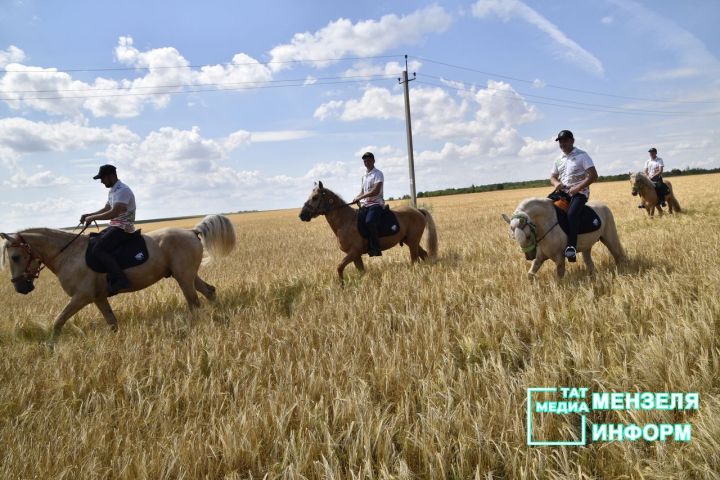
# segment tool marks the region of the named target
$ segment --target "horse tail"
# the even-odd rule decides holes
[[[436,225],[432,216],[430,212],[423,208],[419,209],[426,219],[426,229],[428,230],[427,245],[428,256],[431,258],[436,258],[438,253],[438,248],[439,244]]]
[[[627,258],[626,254],[621,244],[617,231],[617,227],[611,210],[607,207],[607,216],[604,220],[604,230],[601,239],[602,243],[606,246],[612,255],[616,263],[620,263],[626,260]]]
[[[228,255],[235,248],[236,238],[235,230],[231,221],[226,217],[222,215],[208,215],[192,229],[200,239],[205,250],[209,253],[211,257],[222,257]]]
[[[675,196],[672,186],[671,182],[665,182],[668,188],[668,194],[666,198],[667,202],[669,203],[672,208],[673,212],[678,212],[678,213],[682,211],[678,201]]]

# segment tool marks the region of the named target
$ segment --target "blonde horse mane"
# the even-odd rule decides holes
[[[634,185],[641,186],[654,189],[654,185],[651,179],[641,172],[637,172],[632,174],[631,175],[631,179]]]

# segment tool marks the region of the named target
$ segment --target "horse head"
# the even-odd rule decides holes
[[[535,225],[527,214],[517,209],[511,218],[503,213],[502,217],[509,225],[510,235],[519,245],[524,253],[527,260],[535,260],[537,253],[536,228]]]
[[[337,195],[328,189],[325,188],[320,180],[315,186],[311,192],[307,200],[304,204],[298,217],[303,221],[309,222],[312,219],[320,215],[323,215],[333,210],[342,206],[342,202]]]
[[[40,258],[33,252],[30,246],[18,232],[15,236],[10,234],[0,233],[0,236],[3,240],[0,249],[0,268],[4,268],[6,256],[9,261],[11,273],[11,280],[17,292],[23,294],[27,294],[34,290],[34,281],[39,275],[42,265]]]

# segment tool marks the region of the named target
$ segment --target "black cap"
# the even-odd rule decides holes
[[[102,165],[99,169],[98,174],[93,177],[93,179],[100,179],[102,176],[110,174],[116,174],[116,167],[112,165],[108,164],[104,165]]]
[[[657,153],[657,149],[654,147],[651,148],[647,151],[649,152],[653,152]]]
[[[370,152],[366,152],[362,155],[362,159],[369,158],[373,159],[374,161],[374,154]]]
[[[574,139],[574,137],[571,131],[567,130],[561,130],[558,134],[556,139],[554,140],[556,141],[560,141],[558,140],[568,138],[570,139]]]

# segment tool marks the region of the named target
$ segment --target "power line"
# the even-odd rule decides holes
[[[651,102],[670,103],[705,104],[711,104],[720,103],[720,101],[688,101],[664,99],[654,99],[639,97],[626,96],[580,89],[551,84],[545,84],[546,87],[586,94],[630,100]],[[519,78],[481,70],[469,67],[462,66],[439,61],[417,56],[411,57],[426,62],[445,66],[453,68],[482,74],[491,77],[495,77],[531,84],[536,84],[536,81]]]
[[[295,78],[297,79],[273,80],[266,80],[235,82],[205,83],[191,84],[157,85],[151,86],[137,86],[98,88],[68,89],[30,90],[8,90],[0,91],[0,93],[5,94],[42,93],[69,92],[90,92],[88,93],[103,91],[126,91],[138,89],[173,88],[206,87],[213,86],[220,87],[224,86],[241,85],[275,83],[302,82],[306,82],[309,78]],[[339,76],[329,77],[313,77],[313,80],[363,79],[385,79],[396,78],[400,73],[384,74]]]
[[[123,67],[87,68],[55,69],[51,71],[45,70],[5,70],[6,73],[63,73],[86,72],[128,71],[146,70],[177,69],[188,69],[219,65],[228,66],[251,66],[277,64],[302,63],[316,63],[336,61],[349,61],[371,59],[394,58],[402,58],[402,55],[379,55],[375,56],[363,56],[338,58],[308,59],[260,62],[260,61],[238,63],[230,62],[226,62],[212,65],[208,64],[202,65],[183,65]]]
[[[599,104],[580,102],[553,97],[542,96],[519,91],[516,91],[517,93],[527,97],[539,98],[541,99],[573,104],[584,106],[596,107],[613,109],[617,109],[621,111],[628,111],[646,113],[655,113],[672,115],[685,114],[694,115],[698,114],[697,112],[681,111],[668,111],[650,110],[637,108],[616,106],[604,104]],[[420,75],[443,81],[443,80],[447,81],[463,83],[471,83],[468,82],[440,77],[423,73]],[[504,92],[506,91],[492,87],[488,87],[485,89],[495,92]]]
[[[633,111],[613,110],[581,107],[540,101],[534,100],[528,101],[522,98],[519,98],[513,95],[509,96],[505,95],[509,100],[523,102],[528,102],[536,104],[552,106],[576,110],[596,112],[646,116],[656,116],[660,117],[664,116],[668,116],[668,114],[649,113],[637,111]],[[449,90],[462,91],[467,91],[466,89],[448,86],[426,81],[418,80],[418,83],[429,85]],[[699,116],[720,115],[720,112],[713,112],[711,113],[681,114],[672,113],[671,116]]]
[[[169,95],[198,93],[205,92],[220,92],[263,89],[274,88],[297,87],[302,87],[320,85],[351,84],[387,80],[387,78],[376,78],[378,79],[360,80],[336,81],[289,84],[281,85],[264,85],[240,87],[216,89],[194,89],[178,91],[151,92],[143,93],[139,92],[115,94],[68,96],[38,97],[24,97],[15,99],[11,98],[0,98],[0,101],[13,101],[42,100],[90,99],[97,98],[106,98],[136,96]]]

